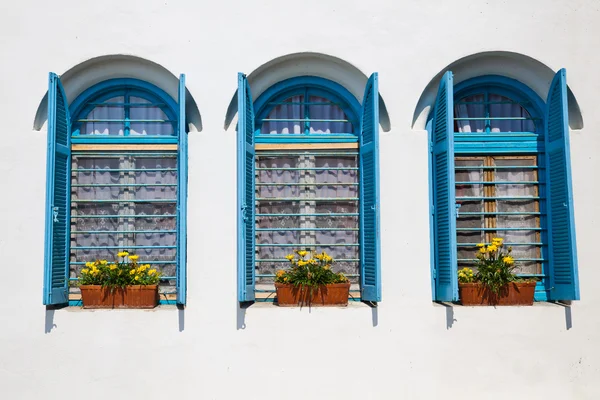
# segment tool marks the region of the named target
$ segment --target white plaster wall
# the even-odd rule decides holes
[[[0,397],[4,399],[112,399],[163,398],[226,399],[240,398],[391,399],[505,399],[600,399],[600,290],[600,269],[597,264],[598,189],[600,115],[595,109],[599,103],[600,4],[597,0],[415,1],[228,1],[38,1],[0,2],[0,114],[2,121],[0,149],[0,272],[4,278],[0,308]],[[546,303],[527,308],[450,308],[432,304],[430,287],[426,133],[411,128],[416,104],[431,79],[450,63],[473,53],[499,50],[523,53],[557,70],[566,66],[570,86],[583,112],[584,129],[572,132],[571,143],[582,300],[567,308]],[[236,301],[235,125],[222,129],[226,111],[237,85],[236,72],[249,73],[278,56],[305,51],[323,53],[345,60],[366,74],[380,72],[380,86],[391,120],[391,131],[381,134],[381,184],[383,300],[376,310],[357,304],[345,309],[283,309],[262,305],[239,311]],[[175,75],[183,71],[202,116],[202,132],[190,134],[188,306],[184,312],[169,307],[150,311],[85,311],[74,309],[47,311],[42,304],[46,132],[31,129],[39,103],[47,90],[47,71],[62,73],[88,59],[107,54],[131,54],[155,62]]]

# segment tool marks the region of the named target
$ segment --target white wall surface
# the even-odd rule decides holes
[[[4,1],[0,2],[0,114],[2,122],[0,149],[0,272],[4,279],[0,309],[0,398],[7,399],[308,399],[600,399],[600,269],[598,265],[599,185],[600,115],[597,111],[600,88],[600,1],[573,0],[485,1],[471,0],[389,1],[307,0],[301,2],[205,0]],[[524,308],[488,308],[446,307],[431,303],[428,210],[427,133],[412,127],[416,105],[428,84],[446,66],[466,56],[485,51],[509,51],[529,56],[555,71],[564,66],[583,115],[584,128],[571,132],[572,166],[578,246],[581,299],[570,308],[546,303]],[[236,72],[250,73],[277,57],[296,52],[322,53],[345,61],[364,73],[380,72],[380,87],[391,121],[391,131],[381,133],[381,179],[383,300],[375,310],[358,303],[344,309],[284,309],[262,304],[239,311],[236,300],[236,188],[235,123],[223,130],[226,112],[237,86]],[[112,54],[134,55],[152,61],[175,75],[183,72],[202,117],[202,131],[190,133],[188,307],[183,311],[168,307],[147,311],[89,311],[72,308],[47,312],[42,302],[46,145],[46,132],[31,130],[38,107],[46,91],[48,70],[61,74],[91,58]]]

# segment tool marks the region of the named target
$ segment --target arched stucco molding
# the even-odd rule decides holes
[[[428,84],[419,99],[413,115],[412,127],[416,130],[424,130],[426,125],[429,114],[434,104],[438,85],[443,74],[449,70],[453,72],[455,85],[468,79],[483,75],[499,75],[511,78],[519,81],[526,85],[539,95],[542,99],[546,99],[551,82],[556,72],[543,63],[530,57],[517,53],[501,51],[493,51],[469,55],[454,62],[442,69]],[[583,129],[583,120],[579,105],[572,91],[568,87],[569,119],[570,129]]]
[[[255,100],[266,90],[273,85],[286,79],[301,76],[314,76],[324,78],[336,82],[344,87],[362,103],[364,91],[368,76],[351,64],[341,59],[321,53],[304,52],[285,55],[272,60],[262,65],[248,75],[248,81],[251,87],[252,95]],[[385,132],[389,131],[391,126],[389,116],[380,91],[379,104],[379,113],[380,125]],[[237,113],[237,92],[236,90],[228,107],[223,128],[228,129]]]
[[[90,59],[79,64],[65,72],[60,76],[69,104],[83,92],[90,87],[105,80],[117,78],[136,78],[153,84],[162,89],[177,101],[179,78],[157,63],[139,57],[127,55],[106,55]],[[189,132],[202,131],[202,123],[200,113],[193,97],[186,87],[186,117]],[[47,92],[37,108],[34,123],[34,130],[41,130],[46,122],[47,118]]]

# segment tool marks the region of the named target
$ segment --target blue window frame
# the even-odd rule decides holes
[[[381,301],[379,254],[378,107],[377,74],[368,80],[362,107],[353,95],[340,85],[326,79],[308,76],[289,79],[273,85],[253,101],[246,77],[239,73],[238,104],[238,301],[274,301],[273,277],[277,269],[287,266],[285,256],[293,250],[326,251],[334,257],[337,270],[346,273],[353,284],[350,297],[355,300]]]
[[[554,78],[546,103],[527,86],[515,80],[499,76],[480,76],[453,86],[451,71],[445,74],[440,85],[433,115],[428,125],[431,152],[430,171],[432,254],[432,288],[435,301],[458,301],[457,268],[474,266],[476,243],[489,243],[494,236],[504,237],[507,246],[512,246],[519,275],[538,279],[535,300],[574,300],[579,298],[568,140],[566,73],[562,69]]]
[[[82,93],[69,106],[59,77],[51,72],[49,90],[47,204],[44,304],[79,304],[76,282],[83,264],[96,259],[114,260],[116,252],[125,251],[139,255],[140,262],[150,264],[161,271],[160,295],[161,303],[186,304],[186,225],[187,191],[187,134],[185,130],[185,76],[181,74],[178,103],[155,85],[135,79],[113,79],[96,84]]]

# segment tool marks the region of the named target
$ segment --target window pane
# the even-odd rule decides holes
[[[358,201],[354,200],[358,195],[358,161],[356,155],[342,156],[321,156],[316,153],[305,155],[291,152],[281,156],[269,156],[267,151],[257,156],[257,186],[256,190],[257,202],[257,228],[269,230],[256,232],[257,260],[281,259],[294,250],[305,249],[312,251],[327,251],[336,261],[332,269],[349,274],[358,275],[359,242],[358,229]],[[257,284],[270,285],[274,278],[259,276],[275,273],[277,269],[289,267],[289,263],[285,261],[262,262],[257,261]],[[260,170],[260,168],[282,168],[273,170]],[[351,282],[358,283],[357,277],[352,277]]]
[[[454,118],[461,118],[455,122],[455,128],[457,132],[465,133],[474,132],[485,132],[485,120],[469,120],[465,118],[482,118],[486,116],[486,111],[484,101],[484,95],[482,94],[475,95],[466,97],[455,103],[454,108]]]
[[[512,215],[498,215],[496,226],[500,228],[515,228],[520,230],[498,231],[498,235],[502,235],[507,243],[540,243],[540,236],[539,231],[525,228],[540,228],[539,216],[535,214],[526,214],[539,212],[539,202],[535,200],[498,200],[496,203],[497,211],[503,213],[520,213]],[[516,182],[507,184],[496,185],[496,197],[538,197],[537,173],[535,169],[519,168],[512,169],[500,169],[495,171],[495,182]],[[540,251],[539,246],[530,246],[514,245],[513,250],[513,255],[517,260],[521,258],[530,259],[540,258]],[[498,166],[535,166],[536,160],[532,158],[495,158],[494,163]],[[517,261],[516,265],[518,273],[528,273],[533,274],[540,273],[538,263],[534,261]]]
[[[523,118],[531,118],[530,114],[521,105],[516,103],[509,98],[494,94],[490,94],[489,99],[490,103],[489,108],[489,117],[518,118],[514,120],[490,120],[491,128],[491,132],[535,132],[535,126],[532,120],[528,120]]]
[[[455,174],[457,205],[460,205],[459,212],[459,216],[457,220],[457,244],[458,242],[457,255],[459,260],[473,259],[476,248],[473,244],[479,243],[485,241],[485,232],[480,229],[485,227],[485,217],[483,214],[473,215],[467,213],[482,213],[484,210],[484,201],[479,199],[469,200],[461,200],[460,197],[483,197],[484,193],[483,186],[480,182],[484,181],[483,169],[484,161],[482,158],[459,158],[455,160],[456,169]],[[467,261],[459,261],[458,266],[461,268],[467,266],[472,267],[473,262]],[[461,169],[461,167],[473,167],[468,169]],[[472,245],[461,245],[461,243],[469,243]]]
[[[124,123],[123,121],[125,117],[124,102],[124,96],[118,96],[104,101],[105,105],[98,105],[84,118],[90,122],[83,122],[80,130],[82,135],[124,135]],[[111,122],[110,120],[116,120]]]
[[[130,135],[172,135],[174,132],[174,122],[170,122],[167,116],[162,109],[155,105],[151,106],[146,104],[153,104],[145,99],[138,97],[130,96],[130,104],[129,117],[132,121],[130,124]],[[150,120],[147,122],[133,122],[136,120]]]
[[[351,123],[347,122],[347,117],[343,110],[337,105],[333,103],[328,99],[316,96],[309,96],[309,118],[311,119],[310,126],[310,133],[332,133],[336,134],[353,132],[353,128]]]
[[[150,262],[166,276],[175,276],[176,268],[176,235],[177,163],[176,154],[165,156],[152,156],[143,154],[100,156],[81,154],[73,154],[72,193],[71,213],[73,217],[71,227],[71,277],[78,276],[83,263],[99,259],[116,260],[116,253],[121,249],[127,250],[140,256],[140,263]],[[175,285],[175,280],[164,280],[161,284],[161,291],[165,292],[165,287]]]
[[[304,133],[304,121],[297,121],[305,119],[305,114],[304,95],[297,95],[289,98],[283,101],[283,104],[275,105],[267,117],[267,119],[288,120],[293,120],[291,121],[266,121],[261,124],[261,133],[266,134],[299,134]]]
[[[480,94],[468,96],[456,101],[454,106],[455,128],[457,132],[465,133],[500,132],[535,132],[535,125],[529,113],[522,105],[507,97],[491,93],[489,93],[486,100],[486,94]]]

